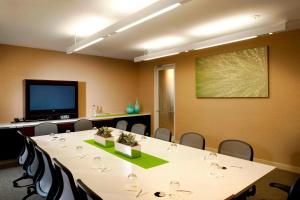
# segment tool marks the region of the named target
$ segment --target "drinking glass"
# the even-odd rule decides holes
[[[52,139],[52,141],[56,139],[57,137],[55,133],[50,133],[49,135]]]
[[[173,180],[172,180],[169,185],[170,187],[169,196],[174,199],[175,198],[179,197],[178,196],[178,190],[180,189],[180,185],[179,181]]]
[[[92,163],[92,168],[95,169],[100,170],[102,167],[102,158],[99,156],[97,156],[93,158]]]
[[[59,142],[62,148],[65,148],[66,147],[65,143],[66,139],[64,137],[60,137],[59,140]]]
[[[177,149],[177,144],[175,142],[171,142],[170,145],[167,150],[171,152],[175,152]]]
[[[138,187],[137,179],[137,175],[133,173],[130,173],[128,176],[128,190],[133,191],[137,191]]]
[[[77,155],[80,159],[83,158],[84,155],[82,154],[83,148],[82,146],[76,146],[76,149]]]

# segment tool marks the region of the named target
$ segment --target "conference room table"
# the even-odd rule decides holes
[[[86,131],[58,134],[54,137],[49,135],[32,137],[42,149],[44,149],[52,158],[56,158],[72,172],[75,180],[80,179],[102,198],[105,200],[127,200],[139,199],[144,200],[161,199],[192,200],[217,200],[230,199],[247,190],[261,178],[273,170],[273,166],[263,164],[240,159],[224,155],[218,154],[216,160],[219,167],[212,167],[210,158],[211,152],[190,147],[178,144],[174,144],[154,138],[136,135],[136,139],[141,145],[141,151],[167,161],[166,163],[146,169],[85,142],[94,138],[95,130]],[[132,179],[128,178],[128,174],[136,174],[136,180],[135,182],[138,188],[134,190],[129,190],[132,185]],[[95,161],[95,157],[101,158],[102,169],[95,169],[94,165]],[[113,130],[112,134],[116,139],[120,134],[121,130],[110,128]],[[176,195],[169,195],[172,187],[174,191],[174,182],[177,190]],[[166,194],[164,197],[157,197],[153,194],[157,192],[162,192]]]

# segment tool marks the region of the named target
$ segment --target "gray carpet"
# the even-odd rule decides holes
[[[23,171],[21,167],[12,167],[14,168],[0,169],[0,200],[20,200],[27,194],[26,192],[26,188],[14,188],[12,182],[15,179],[20,177],[23,173]],[[27,199],[30,200],[39,200],[44,199],[36,195],[34,195]],[[21,184],[29,184],[33,182],[28,180],[24,180],[19,182]]]
[[[284,184],[291,185],[300,175],[298,174],[292,173],[285,171],[276,169],[272,172],[263,178],[256,184],[257,188],[257,194],[253,197],[249,198],[249,200],[283,200],[287,199],[287,195],[283,192],[279,190],[271,188],[267,185],[271,182],[279,182]],[[26,194],[26,188],[14,188],[12,185],[12,181],[22,175],[23,171],[20,167],[11,167],[13,168],[0,169],[0,200],[21,200]],[[43,199],[37,195],[33,196],[28,199],[31,200],[38,200]],[[19,183],[25,184],[31,182],[23,181]]]

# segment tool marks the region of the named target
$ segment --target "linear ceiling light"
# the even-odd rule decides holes
[[[222,42],[215,44],[204,46],[193,49],[194,50],[206,49],[207,48],[218,46],[226,44],[228,44],[241,41],[252,39],[258,37],[256,36],[251,36],[243,38],[227,41],[225,42]]]
[[[176,8],[182,4],[180,3],[176,3],[172,5],[156,12],[150,15],[136,21],[121,28],[116,31],[117,32],[121,32],[126,30],[137,25],[149,20],[158,16],[162,14],[172,10]]]
[[[271,32],[274,33],[274,32],[278,32],[286,30],[286,22],[282,22],[277,24],[249,30],[230,34],[198,42],[199,43],[189,44],[185,45],[174,48],[156,52],[152,52],[148,54],[140,56],[134,58],[134,62],[137,62],[159,58],[174,54],[177,54],[181,52],[186,52],[186,51],[203,49],[217,46],[236,42],[251,39],[261,35],[265,35]]]
[[[166,57],[179,54],[181,52],[174,52],[176,53],[172,53],[159,56],[148,58],[147,58],[143,61],[146,61],[160,58],[165,57]]]
[[[73,45],[67,49],[67,53],[69,54],[87,47],[100,41],[107,37],[109,37],[115,34],[115,33],[119,33],[144,22],[176,8],[186,2],[191,1],[189,0],[160,0],[133,14],[102,30],[88,37]]]
[[[74,52],[76,52],[82,49],[92,45],[99,42],[103,40],[105,38],[99,38],[90,42],[75,49],[74,48]]]

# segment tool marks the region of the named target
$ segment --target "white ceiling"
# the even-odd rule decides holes
[[[163,50],[181,45],[202,41],[207,39],[226,34],[263,26],[285,21],[300,19],[300,0],[253,0],[249,1],[241,0],[192,0],[178,8],[125,31],[114,35],[92,46],[82,50],[78,53],[133,60],[134,57],[143,55],[145,50],[152,52]],[[94,32],[112,24],[159,0],[0,0],[0,44],[6,44],[61,51],[65,52],[74,42],[74,34],[82,35]],[[253,19],[253,15],[261,15],[257,19]],[[215,32],[215,27],[218,27],[218,32]],[[95,24],[91,27],[88,27],[89,24]],[[84,37],[78,37],[77,40],[79,40]]]

